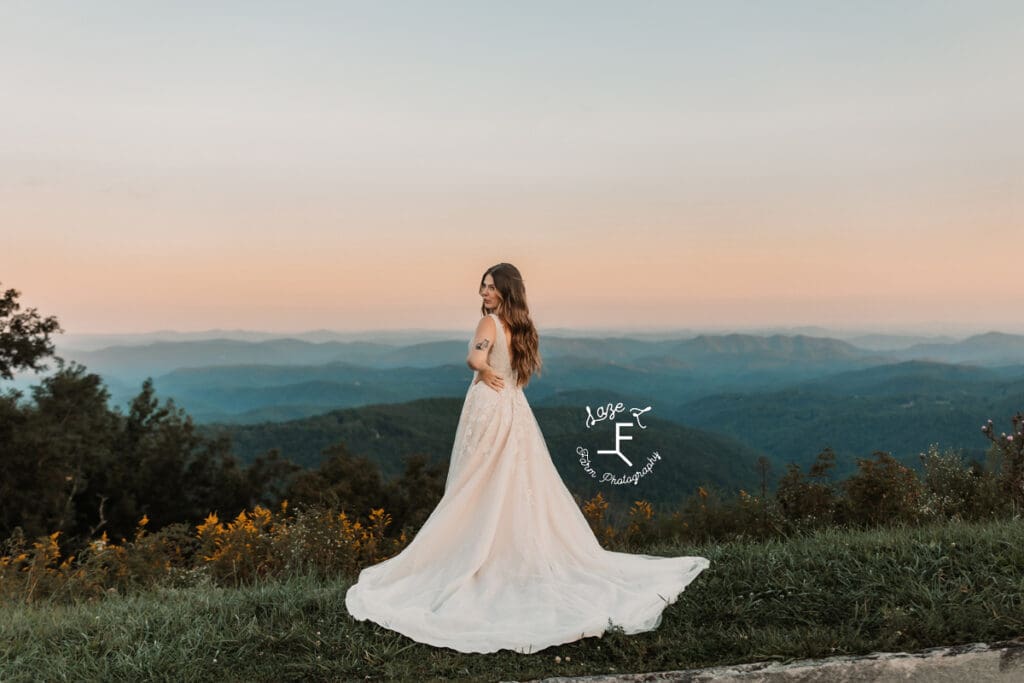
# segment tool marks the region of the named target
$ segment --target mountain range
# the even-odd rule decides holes
[[[711,463],[742,462],[746,471],[754,454],[767,456],[778,474],[788,462],[807,464],[827,445],[840,455],[837,471],[852,472],[858,458],[885,449],[911,465],[932,442],[959,449],[968,457],[983,460],[988,444],[978,430],[986,418],[1004,422],[1024,407],[1024,336],[991,331],[962,339],[924,339],[904,336],[862,335],[863,347],[846,340],[808,335],[698,334],[688,338],[543,336],[540,347],[544,366],[525,391],[537,411],[579,410],[616,400],[653,409],[651,414],[677,430],[698,430],[751,450],[743,457],[711,458]],[[447,411],[465,395],[472,373],[464,364],[468,340],[413,337],[409,344],[386,343],[377,339],[192,339],[141,341],[88,350],[60,349],[61,357],[76,360],[102,376],[116,404],[124,406],[139,390],[143,378],[152,376],[159,396],[183,406],[198,423],[231,431],[240,452],[248,458],[275,447],[306,464],[314,463],[323,444],[310,436],[281,438],[280,434],[327,433],[318,427],[342,410],[386,410],[385,405],[419,405],[436,399]],[[443,424],[440,411],[437,424],[417,436],[435,458],[450,447],[454,426]],[[749,479],[727,469],[709,481],[718,485],[750,485]],[[372,452],[374,442],[364,438],[350,445]],[[399,466],[384,458],[386,469]]]

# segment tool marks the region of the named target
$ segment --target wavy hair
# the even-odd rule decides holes
[[[531,375],[535,373],[540,376],[543,363],[539,350],[539,336],[535,326],[531,319],[527,302],[524,281],[518,269],[512,264],[503,262],[488,268],[481,277],[481,290],[488,274],[492,275],[500,301],[499,309],[493,312],[480,303],[483,316],[496,311],[507,332],[511,366],[516,370],[519,386],[524,387],[528,385]]]

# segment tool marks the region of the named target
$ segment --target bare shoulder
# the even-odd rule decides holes
[[[479,337],[479,333],[488,333],[492,335],[496,332],[496,324],[493,317],[489,315],[485,315],[479,321],[476,332]]]

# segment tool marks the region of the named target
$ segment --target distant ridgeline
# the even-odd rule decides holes
[[[526,393],[544,429],[555,462],[568,480],[581,473],[568,425],[577,426],[586,407],[621,399],[629,406],[652,406],[651,416],[665,420],[665,465],[674,457],[687,474],[676,480],[666,468],[655,468],[666,490],[675,482],[692,490],[703,481],[730,488],[750,485],[755,457],[766,455],[777,479],[788,461],[807,466],[824,447],[837,452],[836,477],[853,473],[856,461],[882,449],[916,468],[918,455],[932,443],[962,449],[967,458],[982,459],[988,444],[978,430],[983,421],[1024,410],[1024,337],[993,332],[958,341],[925,341],[876,335],[859,340],[864,346],[826,337],[733,334],[655,341],[625,338],[542,337],[544,375],[533,379]],[[167,342],[64,353],[103,375],[116,403],[135,395],[141,377],[153,375],[159,396],[172,397],[199,422],[229,431],[238,454],[247,459],[274,448],[304,465],[316,465],[323,447],[342,439],[353,452],[374,456],[387,476],[398,472],[400,455],[412,448],[438,460],[449,456],[460,404],[471,376],[464,364],[465,340],[437,341],[404,345],[292,339],[252,341],[220,340]],[[713,453],[696,445],[715,443]]]

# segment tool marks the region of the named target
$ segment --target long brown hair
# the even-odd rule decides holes
[[[541,376],[542,361],[539,351],[539,335],[531,319],[527,302],[524,281],[518,269],[512,264],[503,262],[488,268],[481,277],[481,289],[488,274],[492,275],[495,287],[500,298],[500,308],[497,312],[507,332],[510,360],[512,367],[516,370],[519,386],[526,387],[533,372]],[[490,312],[481,302],[481,311],[484,316]]]

